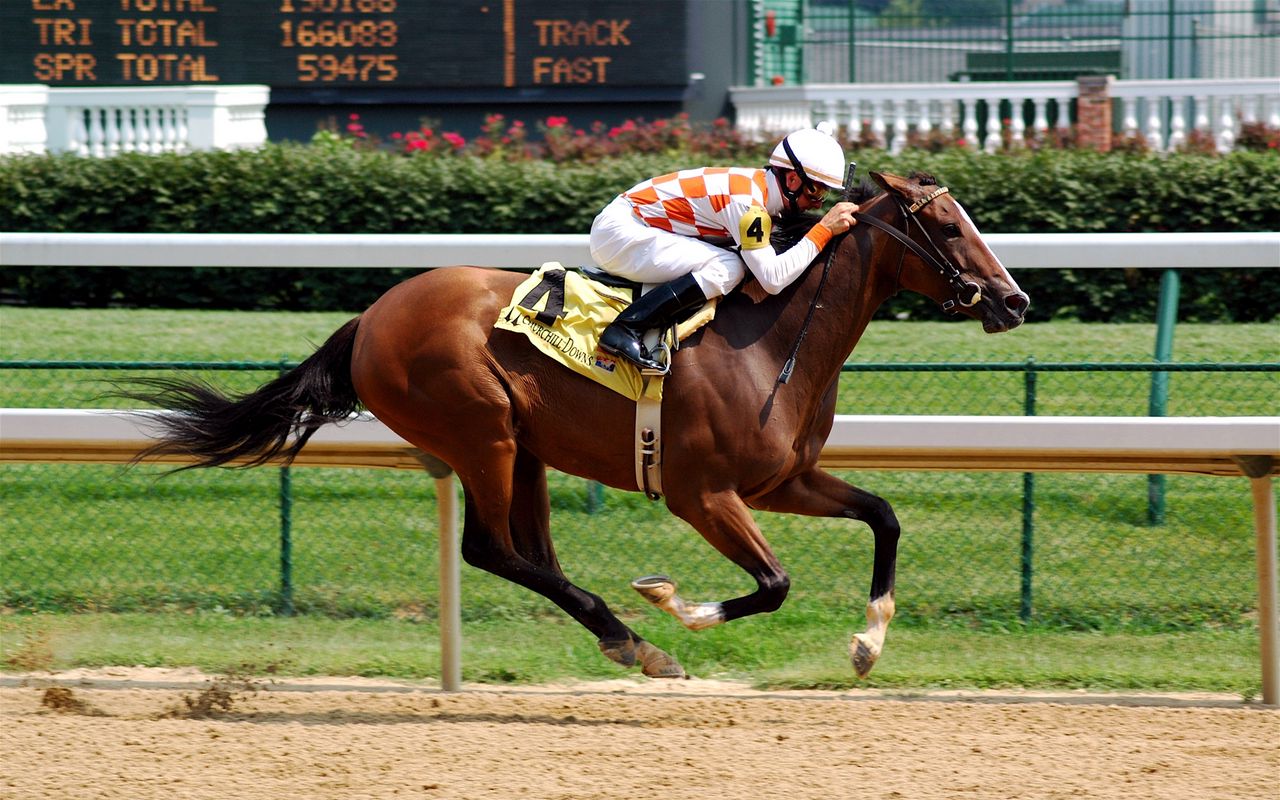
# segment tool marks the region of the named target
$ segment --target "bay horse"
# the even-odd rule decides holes
[[[462,556],[469,563],[546,596],[595,635],[606,657],[654,677],[683,677],[680,663],[623,624],[600,597],[570,582],[560,568],[552,542],[546,468],[635,492],[634,402],[542,356],[522,335],[493,326],[526,274],[496,269],[460,266],[426,272],[394,286],[358,317],[348,322],[294,370],[246,395],[231,398],[204,384],[165,379],[147,381],[151,391],[130,395],[180,412],[156,417],[159,442],[145,454],[184,454],[200,467],[291,459],[320,425],[344,420],[361,405],[413,446],[444,461],[454,470],[465,492]],[[667,507],[755,580],[754,592],[719,602],[686,602],[666,575],[638,578],[632,586],[693,631],[779,608],[789,592],[789,577],[751,515],[751,509],[862,521],[875,537],[866,631],[853,635],[848,650],[857,675],[865,678],[880,655],[894,610],[895,563],[900,526],[889,502],[818,469],[818,457],[832,427],[840,371],[878,307],[900,289],[914,291],[981,322],[988,333],[1010,330],[1022,322],[1030,302],[982,239],[960,204],[929,175],[872,174],[884,191],[864,202],[851,232],[833,241],[800,278],[775,296],[751,281],[722,299],[714,319],[677,349],[663,392],[663,482]]]

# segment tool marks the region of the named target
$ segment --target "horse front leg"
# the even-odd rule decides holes
[[[752,507],[763,510],[819,517],[846,518],[864,521],[874,534],[874,559],[869,601],[866,608],[867,630],[852,637],[849,646],[850,659],[859,677],[866,678],[882,652],[889,624],[895,612],[894,593],[897,547],[900,534],[900,525],[889,503],[882,498],[858,488],[816,467],[793,478],[772,491],[751,499]]]
[[[755,579],[758,588],[750,594],[722,602],[689,603],[679,596],[675,580],[663,575],[646,576],[632,582],[632,587],[657,607],[673,615],[690,630],[701,630],[736,618],[776,610],[787,597],[790,581],[752,517],[749,508],[734,491],[726,491],[678,496],[668,495],[668,505],[671,511],[689,523],[713,546]]]

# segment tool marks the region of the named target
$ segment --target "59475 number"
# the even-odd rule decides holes
[[[341,56],[330,54],[302,54],[297,56],[298,80],[302,82],[366,82],[370,81],[387,82],[394,81],[398,76],[395,55],[387,54],[370,55],[360,54],[352,54]]]

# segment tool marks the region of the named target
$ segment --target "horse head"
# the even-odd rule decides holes
[[[1013,329],[1023,322],[1030,303],[1029,299],[983,240],[978,230],[961,205],[929,175],[917,172],[908,178],[871,171],[871,176],[895,202],[899,210],[898,223],[905,226],[907,248],[898,266],[897,287],[911,290],[930,298],[948,312],[958,312],[982,321],[985,332],[996,333]]]

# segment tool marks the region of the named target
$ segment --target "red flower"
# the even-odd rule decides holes
[[[568,118],[563,116],[553,116],[546,119],[546,126],[551,129],[560,128],[566,126],[568,122]]]
[[[442,134],[442,138],[453,146],[455,150],[460,150],[465,146],[466,142],[465,138],[455,132],[447,132]]]

